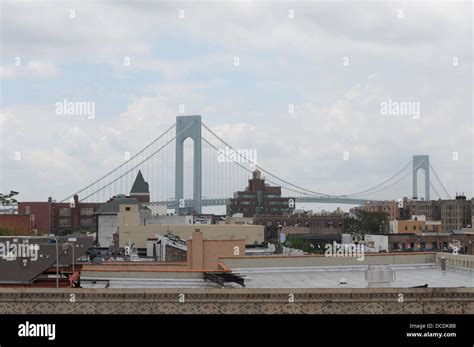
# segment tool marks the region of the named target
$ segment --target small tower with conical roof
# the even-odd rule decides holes
[[[143,176],[140,170],[139,171],[130,192],[130,197],[132,198],[136,198],[138,201],[143,202],[150,202],[150,197],[149,186],[147,182],[145,181]]]

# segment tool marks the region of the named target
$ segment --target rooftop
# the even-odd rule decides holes
[[[250,280],[245,283],[248,288],[366,288],[365,271],[368,266],[361,266],[357,267],[330,267],[314,268],[310,269],[306,268],[235,269],[233,270],[245,276]],[[438,268],[435,268],[435,264],[415,264],[411,265],[395,266],[390,267],[396,272],[396,279],[391,285],[392,289],[397,287],[404,288],[422,286],[427,284],[430,287],[474,287],[474,272],[465,270],[449,270],[444,273]],[[342,278],[347,284],[339,284]]]
[[[365,279],[365,270],[367,266],[362,266],[358,268],[348,267],[293,268],[252,268],[232,269],[236,273],[245,276],[245,287],[250,288],[267,288],[271,289],[280,288],[367,288],[367,283]],[[474,272],[465,270],[448,270],[445,274],[433,264],[414,264],[392,267],[396,274],[396,281],[391,284],[391,288],[407,288],[427,285],[431,288],[462,287],[474,287]],[[198,288],[221,287],[217,284],[198,278],[181,278],[177,276],[173,278],[132,277],[128,278],[120,277],[110,274],[106,277],[96,278],[84,275],[82,287],[134,288]],[[226,284],[226,287],[241,288],[235,284]],[[339,284],[342,278],[347,284]]]
[[[101,206],[100,207],[96,212],[96,214],[110,214],[114,215],[118,214],[120,207],[120,205],[124,204],[131,205],[139,205],[141,206],[140,202],[135,198],[130,198],[122,196],[119,196],[115,197],[111,200]]]
[[[131,189],[130,194],[141,194],[146,193],[144,194],[149,194],[149,187],[148,183],[144,180],[143,176],[140,170],[139,170],[133,185]]]

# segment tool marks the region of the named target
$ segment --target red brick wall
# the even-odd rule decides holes
[[[31,235],[30,219],[30,215],[22,215],[20,214],[16,215],[0,214],[0,227],[8,229],[13,235],[19,235],[17,236],[26,235]]]
[[[52,233],[57,234],[63,229],[73,231],[81,227],[81,219],[88,219],[92,217],[93,221],[92,225],[95,225],[95,216],[83,216],[80,214],[81,208],[92,208],[96,209],[100,207],[102,203],[80,203],[76,200],[76,207],[71,209],[70,216],[60,216],[60,208],[70,208],[70,203],[65,203],[49,202],[45,202],[19,202],[18,207],[19,214],[27,214],[29,206],[29,212],[32,216],[32,228],[38,230],[38,235]],[[60,219],[67,219],[70,221],[69,226],[61,227],[60,224]]]
[[[19,202],[18,207],[18,214],[27,214],[27,208],[29,205],[30,214],[33,215],[32,220],[32,228],[38,230],[38,235],[45,233],[50,233],[51,225],[50,206],[50,202]]]

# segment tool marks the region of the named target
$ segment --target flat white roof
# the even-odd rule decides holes
[[[251,288],[366,288],[368,283],[365,279],[365,270],[368,266],[358,268],[340,267],[342,268],[333,267],[314,269],[295,268],[277,269],[273,268],[261,269],[234,269],[234,271],[247,276],[246,287]],[[421,265],[395,266],[392,267],[396,274],[396,278],[395,282],[391,283],[391,287],[413,287],[428,284],[428,287],[474,287],[474,272],[466,270],[456,269],[447,270],[444,274],[439,268],[435,268],[434,264],[425,264]],[[342,285],[338,284],[343,277],[348,284]]]
[[[234,272],[245,276],[245,284],[247,288],[366,288],[368,284],[365,278],[365,271],[368,265],[359,265],[355,266],[307,267],[289,268],[247,268],[233,269]],[[404,288],[427,285],[431,287],[474,287],[474,270],[449,269],[444,273],[433,264],[408,264],[406,265],[394,265],[390,267],[396,272],[396,281],[390,284],[392,288]],[[82,283],[83,287],[105,287],[107,284],[109,288],[198,288],[221,287],[215,283],[201,279],[127,278],[115,278],[110,273],[106,278],[101,276],[96,278],[88,277],[83,279]],[[226,287],[240,288],[239,284],[229,283]],[[346,280],[347,284],[339,285],[342,278]],[[96,279],[96,283],[91,282]]]

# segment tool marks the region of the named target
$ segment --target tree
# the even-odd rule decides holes
[[[19,193],[15,191],[11,191],[9,192],[11,193],[7,194],[0,193],[0,204],[3,206],[8,207],[12,207],[16,206],[18,202],[14,197],[15,195],[16,197]]]
[[[13,231],[5,227],[0,226],[0,236],[7,236],[14,235],[14,232],[11,232]]]
[[[290,236],[285,243],[286,246],[289,247],[302,250],[307,253],[320,253],[320,250],[316,249],[309,240],[296,237],[292,236]]]
[[[357,211],[356,214],[356,218],[348,217],[344,222],[344,232],[353,235],[357,235],[362,236],[366,234],[385,234],[388,230],[388,214],[384,212],[379,212]]]

